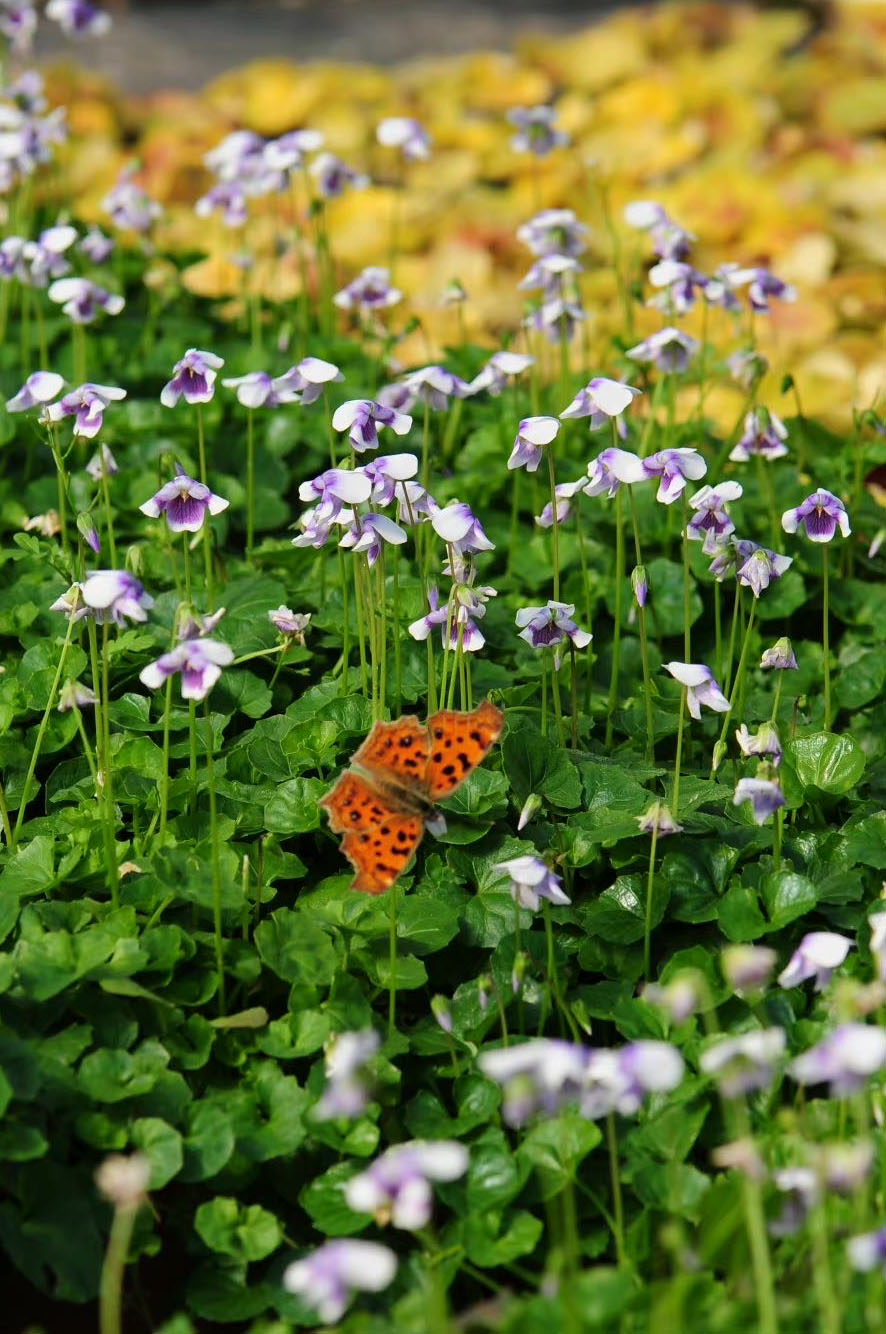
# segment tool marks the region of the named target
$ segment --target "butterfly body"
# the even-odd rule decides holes
[[[352,759],[352,765],[319,804],[327,810],[331,830],[342,834],[342,850],[357,872],[351,888],[376,895],[387,890],[401,874],[421,840],[426,827],[443,827],[435,803],[451,795],[481,761],[501,734],[503,714],[487,701],[471,712],[442,711],[432,716],[425,727],[412,715],[390,722],[377,722]]]

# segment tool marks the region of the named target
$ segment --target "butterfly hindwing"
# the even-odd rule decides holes
[[[433,715],[427,722],[431,745],[426,774],[426,785],[430,800],[434,802],[450,796],[482,761],[501,734],[504,719],[502,713],[493,705],[486,701],[471,712],[442,711]]]
[[[342,840],[342,851],[351,863],[357,873],[351,885],[353,890],[373,894],[379,894],[389,889],[403,872],[424,834],[424,821],[418,816],[402,814],[391,809],[380,824],[364,831],[346,833]]]

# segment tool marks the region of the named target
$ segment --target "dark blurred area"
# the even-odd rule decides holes
[[[44,61],[72,55],[85,67],[113,78],[126,92],[138,94],[166,87],[195,89],[226,70],[256,59],[280,58],[298,62],[324,60],[389,64],[427,56],[454,55],[476,49],[506,49],[527,34],[557,35],[581,28],[616,10],[637,7],[637,0],[462,0],[261,0],[104,0],[115,21],[111,32],[99,41],[79,42],[74,49],[49,25],[43,25],[37,53]],[[780,1],[760,8],[798,8],[809,14],[811,31],[824,22],[828,5],[821,0]]]

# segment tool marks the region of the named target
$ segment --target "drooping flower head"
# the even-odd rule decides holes
[[[518,228],[517,238],[526,245],[534,255],[561,254],[575,257],[585,250],[588,227],[578,221],[572,209],[549,209],[539,213]]]
[[[754,821],[758,826],[764,824],[774,813],[785,805],[785,798],[779,781],[775,778],[746,777],[739,780],[734,793],[733,804],[738,806],[746,802],[751,804]]]
[[[211,352],[192,348],[187,350],[183,358],[175,364],[172,377],[163,388],[160,397],[161,403],[167,407],[174,407],[182,396],[188,404],[209,402],[212,398],[218,369],[224,364],[223,359]]]
[[[640,832],[650,834],[655,833],[657,837],[672,835],[683,831],[683,827],[677,823],[668,805],[660,801],[654,801],[643,814],[636,817]]]
[[[222,668],[231,664],[235,656],[229,645],[207,637],[184,640],[140,672],[139,679],[150,689],[160,689],[172,675],[181,673],[181,698],[199,701],[206,697],[221,675]]]
[[[493,550],[495,546],[486,535],[480,522],[466,503],[454,500],[444,507],[431,514],[430,521],[434,530],[441,539],[462,554],[470,552]]]
[[[353,514],[349,525],[339,543],[341,547],[365,554],[370,567],[374,567],[382,552],[384,544],[401,545],[407,541],[406,531],[385,515],[375,513]]]
[[[786,989],[796,986],[811,978],[815,978],[815,991],[823,991],[828,984],[835,969],[843,963],[853,943],[850,938],[835,932],[825,931],[814,931],[804,935],[786,967],[782,971],[778,978],[779,985]]]
[[[534,357],[504,350],[495,353],[468,386],[471,396],[484,390],[494,397],[498,397],[516,377],[522,374],[534,364]]]
[[[571,901],[563,890],[560,877],[553,873],[539,856],[525,855],[495,864],[493,869],[503,872],[509,879],[508,890],[517,905],[536,913],[542,898],[557,906],[568,905]]]
[[[612,419],[619,418],[642,391],[624,383],[603,377],[595,377],[579,392],[568,406],[559,414],[562,419],[589,417],[589,430],[599,430]]]
[[[786,1036],[784,1028],[775,1027],[767,1029],[755,1029],[734,1037],[721,1038],[701,1053],[700,1062],[702,1071],[715,1079],[724,1097],[731,1099],[768,1087],[774,1077],[775,1069],[785,1050]]]
[[[109,292],[88,279],[72,277],[59,279],[51,284],[48,290],[49,299],[62,306],[63,312],[76,324],[87,324],[93,322],[101,311],[114,316],[121,312],[125,304],[124,297]]]
[[[672,661],[662,665],[686,690],[686,702],[692,719],[700,720],[701,714],[701,707],[704,706],[715,712],[728,712],[730,706],[714,677],[712,671],[703,664],[686,663]]]
[[[104,35],[110,29],[111,20],[109,15],[88,0],[48,0],[45,10],[46,17],[57,22],[67,36],[74,37]]]
[[[886,1033],[881,1028],[861,1023],[847,1023],[840,1026],[820,1042],[792,1061],[788,1069],[795,1080],[804,1085],[829,1083],[831,1096],[847,1096],[862,1090],[872,1076],[886,1067]]]
[[[198,532],[202,527],[207,513],[214,517],[229,507],[229,501],[211,492],[208,487],[192,478],[178,467],[176,478],[159,489],[157,493],[139,507],[141,512],[152,519],[165,515],[170,532]]]
[[[379,448],[378,433],[379,429],[387,427],[400,437],[408,432],[412,425],[412,417],[376,401],[355,399],[346,401],[336,409],[332,419],[333,429],[340,432],[347,430],[352,447],[358,453]]]
[[[790,640],[786,637],[782,637],[762,653],[760,665],[762,669],[787,670],[798,670],[798,664]]]
[[[688,480],[697,481],[706,474],[707,463],[697,450],[687,447],[664,449],[642,460],[642,467],[647,478],[660,478],[656,498],[659,502],[668,505],[679,499],[685,489]]]
[[[299,488],[299,497],[303,502],[316,504],[315,519],[320,520],[335,519],[343,507],[363,503],[369,500],[372,488],[371,479],[361,470],[352,470],[341,468],[330,468],[311,480],[302,483]]]
[[[572,502],[578,491],[587,490],[584,476],[573,482],[559,483],[555,485],[556,507],[556,518],[559,525],[565,524],[570,518],[573,506]],[[543,508],[542,513],[534,518],[536,525],[544,529],[550,529],[553,525],[553,503],[549,500]]]
[[[536,472],[543,457],[544,448],[554,440],[558,433],[560,424],[557,418],[546,416],[533,416],[521,420],[515,442],[507,462],[508,470],[524,468],[529,472]]]
[[[73,435],[93,439],[103,426],[104,412],[111,402],[120,401],[126,397],[126,390],[117,387],[86,383],[64,395],[59,401],[50,405],[46,410],[46,416],[50,422],[58,422],[70,416],[75,418]]]
[[[769,549],[748,541],[736,542],[736,573],[739,583],[743,586],[750,587],[755,598],[759,598],[762,592],[768,588],[771,582],[778,580],[787,570],[793,562],[793,558],[776,553]]]
[[[777,729],[772,722],[764,722],[755,734],[751,734],[743,722],[736,732],[736,739],[743,755],[748,756],[755,755],[769,758],[776,768],[780,765],[782,758],[782,748]]]
[[[271,377],[267,372],[255,371],[242,376],[222,379],[223,387],[234,389],[239,403],[251,410],[262,407],[275,408],[283,404],[300,401],[300,391],[292,384],[290,372],[278,377]]]
[[[358,1117],[368,1105],[370,1091],[367,1065],[379,1050],[380,1038],[372,1028],[361,1031],[346,1032],[335,1035],[325,1054],[325,1070],[327,1081],[323,1094],[312,1110],[312,1116],[317,1120]]]
[[[518,131],[511,141],[511,147],[515,152],[532,154],[540,157],[547,156],[554,148],[569,145],[569,134],[555,127],[556,109],[548,105],[540,105],[529,108],[511,108],[506,114],[508,120]]]
[[[304,647],[305,641],[305,635],[311,620],[312,613],[295,613],[288,606],[282,605],[267,612],[268,619],[284,640],[294,643]]]
[[[110,622],[121,626],[128,620],[141,623],[147,620],[147,612],[153,605],[153,598],[147,594],[139,580],[126,571],[100,570],[88,575],[79,588],[81,601],[99,623]]]
[[[361,468],[362,473],[369,478],[372,485],[370,501],[374,506],[385,507],[394,500],[398,487],[415,477],[418,471],[419,463],[417,456],[411,452],[394,455],[377,455]]]
[[[283,1275],[283,1285],[287,1291],[301,1297],[306,1304],[316,1311],[321,1321],[327,1325],[334,1325],[341,1319],[355,1291],[380,1292],[390,1285],[397,1270],[397,1257],[388,1247],[369,1241],[346,1238],[328,1242],[307,1256],[288,1265]]]
[[[782,517],[782,527],[786,533],[795,533],[801,527],[810,541],[820,543],[832,541],[838,527],[844,539],[850,535],[849,517],[842,501],[827,490],[820,488],[795,508],[787,510]]]
[[[38,371],[31,374],[15,395],[6,402],[7,411],[11,413],[23,412],[35,407],[43,407],[57,397],[64,385],[63,376],[50,372]]]
[[[648,480],[648,475],[643,466],[643,462],[637,455],[614,446],[605,449],[593,460],[587,466],[589,480],[584,489],[586,495],[593,497],[605,494],[610,498],[614,497],[621,484],[631,485]]]
[[[699,343],[689,335],[673,327],[668,327],[650,336],[626,352],[627,356],[636,361],[655,365],[661,371],[667,373],[683,373],[698,350]]]
[[[413,1141],[394,1145],[379,1156],[367,1170],[353,1177],[346,1183],[344,1191],[347,1204],[354,1212],[372,1214],[380,1224],[391,1223],[396,1227],[412,1231],[425,1227],[430,1220],[433,1202],[432,1182],[448,1182],[456,1180],[466,1172],[469,1164],[468,1150],[457,1141]]]

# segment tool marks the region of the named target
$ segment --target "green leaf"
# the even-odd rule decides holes
[[[316,778],[295,777],[281,784],[264,809],[265,827],[270,832],[284,834],[301,833],[318,828],[320,824],[320,809],[318,803],[328,786]]]
[[[630,1272],[612,1267],[600,1266],[583,1271],[578,1277],[576,1284],[583,1326],[588,1329],[601,1328],[610,1331],[615,1328],[619,1317],[628,1309],[634,1298],[636,1290],[635,1281]]]
[[[259,1205],[244,1205],[233,1197],[217,1196],[197,1207],[194,1219],[195,1230],[208,1249],[247,1263],[264,1259],[278,1248],[283,1238],[283,1227],[274,1215]]]
[[[518,1156],[524,1157],[536,1173],[542,1200],[550,1199],[574,1180],[579,1163],[601,1142],[602,1134],[594,1123],[572,1113],[541,1121],[525,1134],[518,1148]]]
[[[798,873],[783,870],[767,874],[761,879],[760,894],[769,915],[772,929],[779,928],[811,911],[816,906],[817,900],[816,888],[808,878]]]
[[[510,727],[502,743],[502,754],[504,771],[521,804],[532,792],[542,796],[553,805],[565,809],[576,808],[581,802],[581,782],[575,766],[565,751],[524,721]]]
[[[504,1134],[500,1129],[490,1128],[472,1144],[470,1164],[467,1177],[467,1198],[469,1209],[480,1213],[508,1204],[522,1189],[530,1170],[530,1163],[524,1158],[514,1155]]]
[[[621,876],[594,902],[582,909],[582,923],[586,931],[607,941],[618,944],[630,944],[643,938],[645,931],[646,905],[646,878],[639,875]],[[653,880],[651,923],[654,928],[663,920],[669,897],[669,887],[660,875]]]
[[[494,1209],[470,1213],[462,1225],[462,1242],[468,1260],[481,1267],[490,1268],[511,1262],[521,1256],[529,1254],[535,1249],[543,1230],[541,1220],[525,1210],[510,1210],[503,1212]]]
[[[789,741],[784,746],[784,764],[791,769],[803,790],[843,796],[859,783],[865,768],[865,755],[857,741],[850,735],[821,732]]]
[[[768,924],[761,911],[756,891],[751,888],[736,885],[730,888],[720,902],[717,919],[721,929],[728,940],[735,943],[753,942],[768,930]]]
[[[217,1175],[229,1160],[234,1150],[235,1134],[231,1119],[222,1106],[206,1100],[192,1105],[187,1111],[186,1134],[183,1143],[183,1165],[179,1180],[191,1182],[205,1180]]]
[[[855,711],[881,695],[886,678],[886,656],[881,649],[868,649],[855,645],[841,652],[841,669],[834,682],[834,696],[840,708]]]
[[[150,1190],[162,1189],[181,1169],[183,1164],[183,1147],[181,1134],[164,1120],[154,1117],[144,1117],[136,1120],[132,1125],[131,1138],[133,1146],[146,1156],[151,1166]]]
[[[360,1170],[351,1163],[338,1163],[311,1181],[299,1194],[299,1203],[308,1214],[319,1231],[327,1237],[349,1236],[364,1230],[371,1221],[369,1215],[353,1212],[345,1202],[344,1185]]]
[[[650,593],[648,610],[658,639],[682,634],[684,625],[684,582],[682,565],[660,557],[646,562],[649,579]],[[703,607],[694,579],[690,577],[689,624],[694,624],[701,615]]]
[[[396,916],[397,937],[410,943],[413,950],[420,955],[433,953],[443,948],[459,933],[459,910],[451,904],[424,894],[408,896],[397,905]]]
[[[335,949],[327,934],[305,913],[282,907],[260,923],[254,934],[255,945],[263,962],[278,976],[288,982],[324,986],[330,983],[337,967],[337,957]]]

